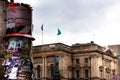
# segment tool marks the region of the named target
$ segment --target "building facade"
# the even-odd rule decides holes
[[[81,44],[74,44],[71,46],[70,46],[60,43],[49,44],[37,46],[33,46],[33,52],[32,56],[34,67],[35,77],[39,80],[39,79],[44,80],[51,80],[55,78],[55,76],[59,76],[60,80],[66,80],[70,79],[75,80],[111,80],[118,77],[116,77],[117,71],[117,60],[115,56],[112,51],[108,48],[102,47],[92,42],[91,43]],[[55,65],[55,63],[56,65],[56,60],[58,63],[57,69]],[[56,74],[58,75],[53,75]],[[57,57],[57,60],[56,59]]]
[[[120,45],[109,45],[109,48],[114,51],[117,58],[117,70],[119,78],[118,80],[120,80]]]
[[[1,54],[5,53],[5,41],[3,39],[4,35],[5,37],[6,27],[6,12],[8,1],[6,0],[0,0],[0,63],[2,63],[3,59],[3,55]],[[4,67],[0,66],[0,78],[4,77],[2,76],[3,72],[3,68]]]
[[[52,79],[56,79],[56,75],[58,79],[57,80],[61,79],[62,80],[66,80],[70,79],[75,80],[104,80],[111,80],[117,78],[120,73],[120,56],[119,52],[120,46],[110,46],[110,49],[98,45],[92,42],[91,43],[81,44],[75,44],[71,46],[66,45],[62,43],[47,44],[45,45],[33,46],[33,54],[31,55],[34,66],[34,73],[33,77],[34,77],[37,79],[45,80]],[[0,54],[3,54],[5,50],[5,41],[4,43],[3,36],[5,35],[6,25],[6,10],[8,2],[8,0],[0,0]],[[0,72],[0,79],[1,77],[3,68],[0,66],[1,71]],[[3,60],[3,59],[4,58],[0,58],[0,62],[2,65]],[[2,57],[2,55],[0,56]]]
[[[0,0],[0,45],[1,43],[0,48],[0,54],[2,54],[5,50],[5,41],[3,39],[4,35],[5,37],[6,27],[6,12],[8,1],[6,0]]]

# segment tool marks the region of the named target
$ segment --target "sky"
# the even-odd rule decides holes
[[[97,44],[103,46],[120,44],[120,0],[14,0],[15,2],[26,3],[30,4],[32,6],[33,10],[33,22],[32,22],[34,26],[33,32],[33,36],[37,40],[33,41],[33,45],[38,45],[55,43],[59,42],[63,43],[67,45],[71,45],[77,43],[88,43],[92,41],[93,41]],[[58,36],[57,37],[57,32],[58,28],[59,28],[62,34]],[[41,29],[42,23],[44,28],[43,33],[43,38],[42,37],[42,33]],[[42,42],[43,39],[43,43]]]

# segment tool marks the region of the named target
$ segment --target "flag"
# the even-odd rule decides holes
[[[60,29],[58,29],[57,35],[60,35],[61,33]]]
[[[43,25],[42,23],[41,29],[43,32]]]

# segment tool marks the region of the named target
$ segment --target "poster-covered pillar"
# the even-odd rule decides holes
[[[33,29],[32,22],[32,7],[31,9],[30,5],[22,3],[15,3],[14,0],[10,0],[12,1],[8,4],[7,13],[7,22],[6,35],[4,36],[5,44],[6,52],[5,50],[4,60],[3,64],[2,64],[4,68],[4,80],[35,80],[33,79],[32,78],[33,70],[33,66],[31,58],[31,52],[32,42],[34,39],[32,36],[32,27]]]
[[[30,48],[31,44],[31,39],[26,37],[21,36],[17,37],[19,36],[12,36],[14,35],[10,36],[5,39],[6,41],[6,53],[3,65],[4,65],[5,69],[4,67],[5,71],[4,69],[5,74],[4,72],[4,77],[8,79],[18,79],[16,80],[20,79],[27,80],[25,79],[29,80],[33,80],[32,79],[31,75],[32,77],[33,66],[30,55],[31,53],[31,46]]]

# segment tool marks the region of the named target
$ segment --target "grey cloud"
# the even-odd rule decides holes
[[[100,21],[104,16],[103,17],[104,11],[105,9],[111,5],[114,4],[115,1],[111,0],[102,0],[104,1],[98,0],[74,0],[76,1],[70,0],[51,0],[53,1],[46,0],[44,4],[40,5],[38,3],[39,7],[35,5],[35,9],[34,11],[35,15],[34,15],[37,20],[43,22],[52,30],[48,31],[48,33],[54,31],[54,27],[56,30],[56,26],[59,26],[59,24],[62,28],[63,29],[67,31],[77,33],[82,32],[86,32],[95,30],[97,26],[97,29],[101,28],[103,26],[98,26],[100,25],[96,23],[99,23],[99,19]]]

